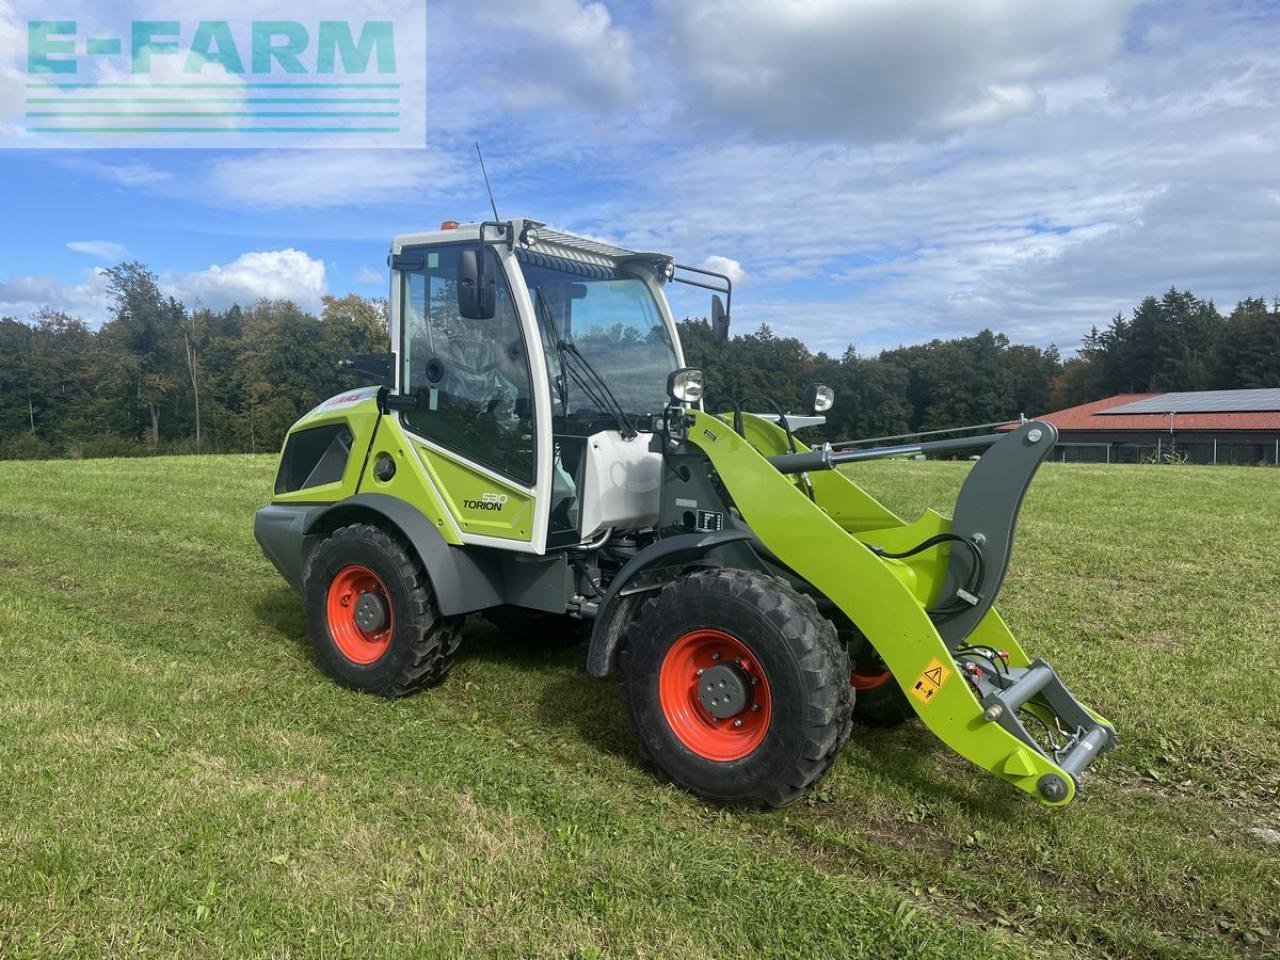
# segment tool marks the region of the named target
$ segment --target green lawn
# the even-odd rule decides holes
[[[1084,797],[1065,811],[1048,810],[951,755],[917,725],[887,733],[860,731],[814,796],[782,812],[724,814],[654,780],[637,755],[614,684],[581,673],[582,651],[543,653],[504,646],[486,625],[470,626],[464,656],[444,687],[389,704],[334,687],[309,661],[300,606],[251,539],[252,511],[265,500],[274,464],[269,457],[0,464],[0,772],[0,956],[203,956],[932,957],[1200,957],[1280,955],[1280,849],[1250,832],[1280,825],[1280,470],[1227,468],[1046,466],[1029,495],[1002,611],[1031,653],[1048,657],[1082,698],[1116,722],[1122,743],[1089,773]],[[858,467],[854,475],[901,512],[951,506],[964,465],[893,462]]]

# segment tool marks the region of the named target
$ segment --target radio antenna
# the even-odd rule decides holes
[[[487,192],[489,197],[495,222],[500,220],[500,219],[493,196],[493,192],[491,188],[479,142],[477,140],[475,147],[481,168]]]

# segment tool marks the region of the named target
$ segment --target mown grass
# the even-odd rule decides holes
[[[916,725],[888,733],[859,731],[832,774],[808,800],[774,814],[728,815],[656,782],[638,758],[613,684],[583,675],[580,651],[545,653],[506,646],[484,624],[469,627],[466,654],[444,687],[392,704],[337,689],[309,661],[300,605],[257,551],[250,526],[274,470],[270,457],[0,464],[0,956],[179,956],[974,957],[1206,957],[1280,954],[1280,850],[1250,832],[1280,825],[1280,476],[1265,469],[1046,466],[1029,496],[1002,611],[1031,652],[1051,658],[1079,695],[1117,723],[1122,744],[1089,775],[1086,794],[1068,810],[1049,811],[955,758]],[[885,463],[858,467],[856,477],[898,511],[950,506],[964,472],[961,464]]]

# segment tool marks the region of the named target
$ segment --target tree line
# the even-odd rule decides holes
[[[67,314],[44,309],[26,322],[0,317],[0,458],[127,456],[150,453],[257,452],[277,450],[289,425],[317,403],[353,385],[351,377],[337,368],[336,360],[354,353],[387,351],[386,302],[356,296],[324,297],[319,317],[288,301],[263,300],[243,310],[239,305],[223,311],[188,307],[162,292],[156,276],[140,263],[125,263],[106,270],[109,316],[98,330]]]
[[[45,309],[26,321],[0,317],[0,458],[125,456],[162,452],[260,452],[277,450],[290,424],[320,401],[354,385],[336,362],[347,355],[388,350],[387,307],[385,300],[325,296],[318,317],[287,301],[266,301],[220,311],[188,306],[163,293],[155,273],[133,261],[106,270],[109,317],[96,331],[80,319]],[[747,409],[767,409],[770,401],[794,411],[807,383],[823,382],[835,388],[837,401],[822,432],[832,441],[1032,416],[1119,393],[1280,386],[1280,302],[1247,297],[1227,315],[1190,292],[1173,289],[1087,333],[1076,356],[1064,361],[1057,348],[1011,343],[1005,335],[984,330],[975,335],[895,348],[864,357],[851,346],[840,356],[812,352],[799,339],[778,336],[767,326],[717,343],[705,321],[689,317],[679,324],[687,362],[705,368],[711,405],[742,399]]]
[[[1212,303],[1189,292],[1171,289],[1161,297],[1146,296],[1128,317],[1117,314],[1104,329],[1091,328],[1075,357],[1063,361],[1058,349],[1011,343],[1006,336],[986,329],[974,335],[885,350],[873,357],[860,355],[851,345],[840,358],[810,352],[798,339],[777,337],[768,327],[717,344],[704,324],[685,324],[682,331],[688,362],[706,367],[710,399],[770,396],[793,404],[809,382],[824,382],[836,390],[836,405],[827,418],[826,439],[843,440],[992,422],[1047,413],[1121,393],[1280,387],[1280,302],[1247,297],[1225,318]]]

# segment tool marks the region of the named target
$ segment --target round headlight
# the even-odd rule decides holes
[[[703,372],[696,368],[681,368],[671,373],[668,380],[668,393],[672,400],[683,403],[697,403],[702,399],[704,390]]]

